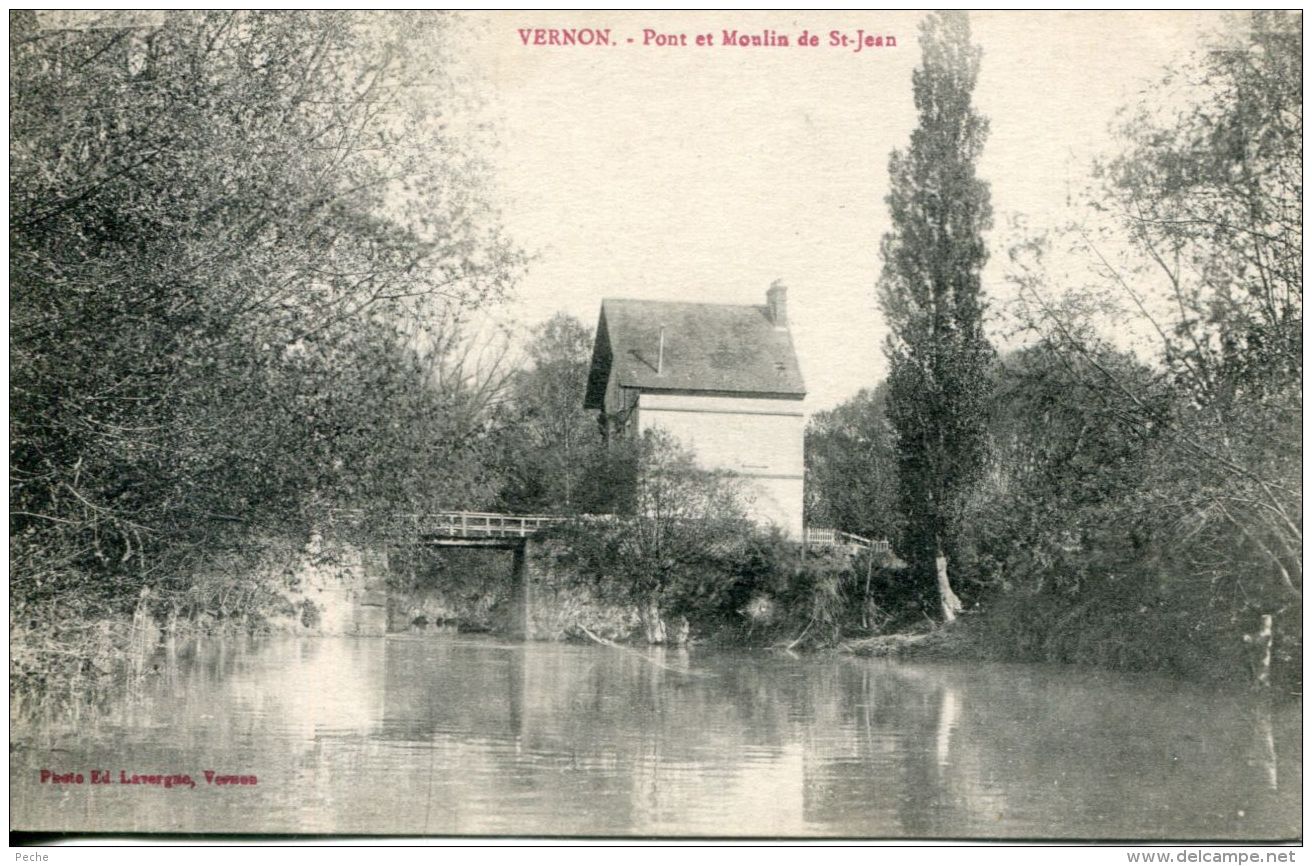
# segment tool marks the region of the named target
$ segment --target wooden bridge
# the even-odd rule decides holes
[[[574,518],[555,515],[524,515],[463,511],[439,511],[426,513],[403,513],[392,516],[387,523],[386,534],[394,539],[435,546],[468,547],[514,547],[546,528],[566,522]],[[874,540],[831,528],[805,527],[804,546],[809,549],[845,549],[851,552],[869,550],[878,553],[889,553],[891,544],[886,540]],[[361,519],[358,512],[338,511],[332,514],[332,523],[344,522],[348,525]],[[613,520],[613,515],[582,515],[585,520]]]
[[[534,559],[530,551],[533,537],[549,527],[574,519],[609,521],[615,519],[613,515],[583,515],[578,518],[550,515],[524,515],[463,511],[391,514],[384,521],[368,520],[362,512],[341,510],[329,514],[328,532],[344,542],[366,549],[379,546],[416,547],[489,548],[512,552],[508,633],[527,640],[533,633],[534,587]],[[356,611],[357,634],[386,634],[387,610],[387,553],[379,550],[371,559],[378,562],[366,569],[364,590]],[[805,530],[804,549],[826,549],[854,555],[864,550],[887,554],[890,544],[831,529],[810,527]]]
[[[444,546],[486,547],[507,546],[506,542],[515,543],[531,537],[546,528],[565,522],[568,518],[544,515],[520,515],[478,512],[452,511],[404,515],[403,519],[409,535],[421,543]]]
[[[889,540],[873,540],[854,534],[828,528],[805,527],[805,546],[809,548],[844,548],[869,550],[874,552],[888,554],[892,548]]]

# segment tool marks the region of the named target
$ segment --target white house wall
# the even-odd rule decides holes
[[[800,400],[677,394],[643,393],[638,400],[638,429],[662,428],[695,452],[702,467],[728,470],[745,477],[750,511],[756,520],[777,525],[794,538],[802,537],[804,419]]]

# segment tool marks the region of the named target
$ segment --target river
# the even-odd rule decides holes
[[[726,650],[630,650],[602,646],[506,642],[462,636],[400,635],[381,639],[323,638],[210,639],[163,649],[108,707],[64,728],[43,727],[39,735],[11,731],[11,829],[62,831],[401,834],[780,836],[1143,839],[1295,838],[1301,836],[1301,709],[1168,680],[1051,666],[935,664]],[[194,785],[123,784],[138,775],[189,775]],[[75,777],[69,782],[42,781],[42,770]],[[91,784],[91,770],[104,771],[111,783]]]

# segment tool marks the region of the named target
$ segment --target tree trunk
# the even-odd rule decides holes
[[[962,610],[962,604],[952,588],[949,581],[947,559],[940,547],[936,554],[935,560],[937,580],[942,615],[945,622],[953,622],[956,618],[956,614]]]
[[[665,644],[666,639],[666,631],[665,624],[660,612],[659,606],[655,598],[649,598],[639,609],[639,617],[643,627],[648,644],[655,645]]]
[[[1257,651],[1256,672],[1256,683],[1259,688],[1265,688],[1270,686],[1270,675],[1272,656],[1273,632],[1273,617],[1269,614],[1263,614],[1260,621],[1260,628],[1255,638]]]

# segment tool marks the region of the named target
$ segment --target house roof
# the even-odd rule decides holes
[[[775,329],[767,305],[742,305],[603,299],[584,407],[602,409],[608,377],[614,365],[621,386],[664,391],[702,391],[802,398],[806,393],[790,334],[786,328]],[[662,328],[664,332],[664,350],[660,351]]]

